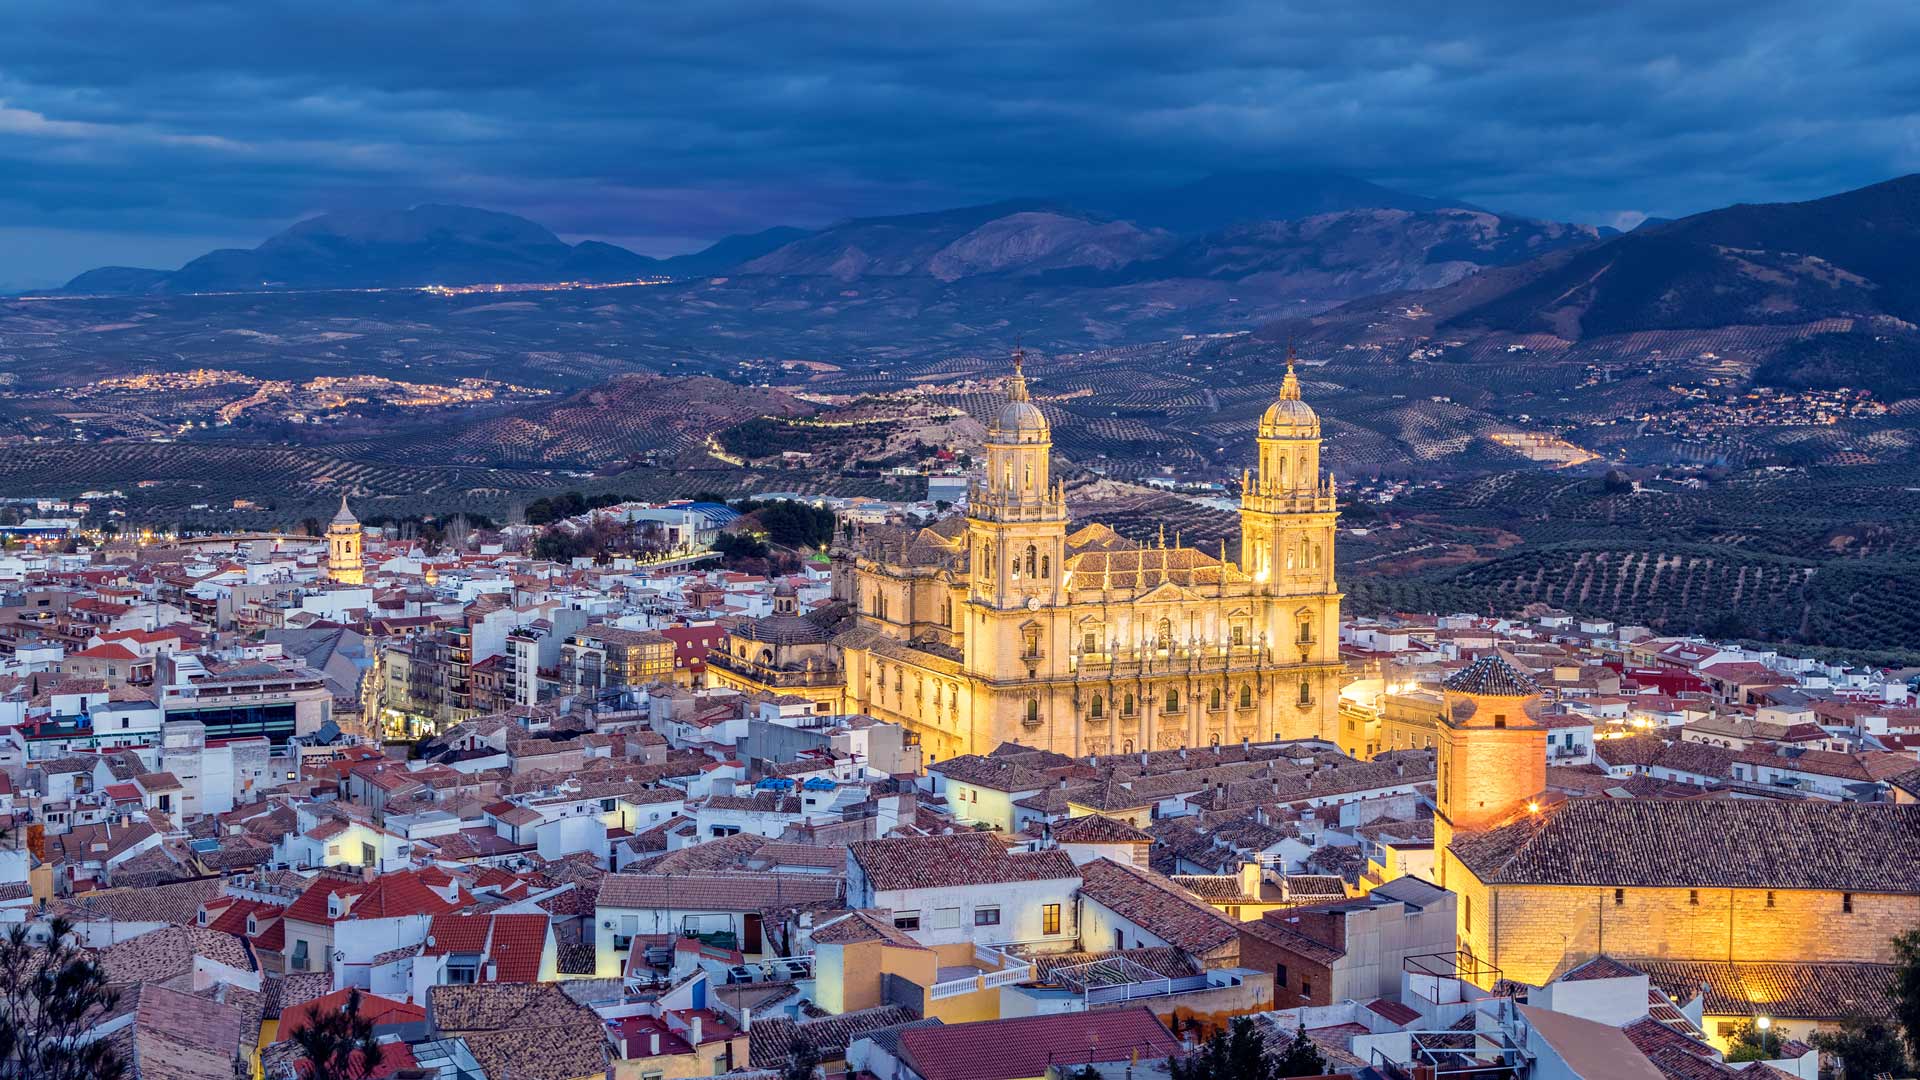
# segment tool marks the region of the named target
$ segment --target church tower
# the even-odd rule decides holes
[[[1049,424],[1029,397],[1023,370],[1023,354],[1015,350],[1008,399],[989,425],[984,443],[985,476],[970,489],[967,521],[970,538],[970,601],[995,609],[1027,608],[1059,601],[1068,517],[1062,488],[1050,478],[1051,437]]]
[[[1050,476],[1051,433],[1047,420],[1029,398],[1021,351],[1015,350],[1008,400],[990,422],[984,442],[985,476],[970,488],[967,516],[968,577],[966,601],[954,612],[965,666],[986,684],[973,700],[970,748],[982,753],[1008,738],[1040,738],[1047,724],[1071,720],[1070,711],[1054,693],[1034,690],[1034,681],[1057,677],[1068,671],[1066,620],[1060,617],[1065,601],[1067,512],[1063,489]]]
[[[1257,468],[1242,475],[1240,568],[1252,579],[1261,602],[1260,637],[1276,663],[1296,666],[1297,676],[1281,689],[1284,701],[1276,728],[1287,737],[1335,737],[1342,666],[1338,648],[1340,599],[1333,571],[1337,512],[1333,482],[1320,471],[1321,429],[1317,414],[1303,400],[1291,346],[1280,396],[1266,411],[1257,426]]]
[[[328,576],[335,583],[359,585],[364,583],[363,533],[360,524],[348,507],[345,494],[343,492],[339,509],[327,528],[326,537],[328,548]]]
[[[1533,679],[1497,653],[1487,653],[1442,682],[1445,704],[1438,728],[1436,746],[1437,777],[1435,829],[1436,865],[1445,888],[1447,849],[1455,833],[1484,831],[1508,819],[1544,790],[1547,730],[1537,717],[1541,706],[1540,689]]]

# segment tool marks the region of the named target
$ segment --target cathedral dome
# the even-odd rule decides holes
[[[1023,353],[1016,349],[1013,359],[1013,372],[1009,384],[1009,399],[996,414],[990,428],[990,434],[994,437],[1024,442],[1047,440],[1050,436],[1050,428],[1043,414],[1030,400],[1023,370]]]
[[[360,524],[348,507],[346,497],[343,492],[339,509],[331,520],[332,525],[355,525]]]
[[[1040,410],[1027,399],[1008,401],[996,415],[993,424],[995,434],[1014,436],[1035,435],[1047,435],[1049,426]]]
[[[1319,438],[1320,424],[1316,412],[1301,399],[1300,385],[1294,369],[1294,356],[1290,347],[1287,360],[1287,370],[1279,397],[1265,412],[1260,421],[1257,434],[1261,438]]]
[[[1259,426],[1259,437],[1276,438],[1299,437],[1305,436],[1317,437],[1320,427],[1317,415],[1312,408],[1299,399],[1283,398],[1274,402],[1262,416]]]

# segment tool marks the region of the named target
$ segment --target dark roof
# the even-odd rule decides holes
[[[1654,985],[1682,1004],[1705,989],[1704,1015],[1714,1016],[1767,1016],[1797,1020],[1840,1020],[1860,1014],[1892,1019],[1894,966],[1868,963],[1749,963],[1627,959],[1625,964],[1645,972]]]
[[[914,1011],[904,1006],[885,1005],[796,1023],[783,1017],[756,1018],[749,1031],[749,1062],[755,1068],[778,1068],[786,1063],[794,1040],[801,1039],[810,1044],[824,1061],[832,1061],[844,1057],[847,1046],[853,1041],[872,1031],[913,1023],[919,1018]]]
[[[1766,888],[1920,894],[1920,805],[1904,805],[1734,799],[1573,799],[1525,820],[1483,833],[1455,836],[1450,849],[1475,876],[1486,883],[1645,887]]]
[[[1052,838],[1059,843],[1094,844],[1142,843],[1151,844],[1154,837],[1123,821],[1098,813],[1074,817],[1052,828]]]
[[[1041,1076],[1051,1064],[1126,1060],[1136,1054],[1141,1061],[1159,1061],[1180,1052],[1180,1045],[1151,1012],[1145,1007],[1022,1017],[909,1030],[900,1037],[902,1057],[924,1080],[997,1080]]]
[[[865,840],[850,844],[849,853],[876,891],[924,888],[946,888],[1023,881],[1079,879],[1080,873],[1069,856],[1058,849],[1030,852],[1009,851],[999,839],[988,833],[964,833],[951,835]]]
[[[1442,683],[1444,689],[1457,693],[1482,696],[1527,697],[1540,692],[1539,686],[1530,675],[1524,673],[1496,653],[1488,653],[1478,657],[1467,666],[1447,677]]]
[[[758,911],[775,910],[796,905],[839,900],[842,880],[836,875],[749,873],[609,874],[599,883],[598,907],[675,910]]]
[[[1090,861],[1079,869],[1083,877],[1082,898],[1094,901],[1179,948],[1203,957],[1239,940],[1239,924],[1157,873],[1141,870],[1104,858]]]

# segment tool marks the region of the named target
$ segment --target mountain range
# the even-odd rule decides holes
[[[173,271],[111,266],[83,273],[65,285],[67,294],[164,294],[570,281],[613,282],[656,276],[694,279],[735,274],[775,293],[788,281],[929,283],[965,289],[970,283],[1010,283],[1064,290],[1200,281],[1243,282],[1259,297],[1325,306],[1387,290],[1437,287],[1478,271],[1601,238],[1599,230],[1501,215],[1327,173],[1242,173],[1207,178],[1181,187],[1089,196],[1083,200],[1024,199],[915,214],[855,219],[817,230],[782,227],[724,239],[700,252],[658,260],[597,240],[570,245],[539,224],[508,214],[459,206],[426,205],[400,210],[329,213],[299,223],[254,248],[212,251]]]
[[[1838,318],[1884,318],[1907,324],[1920,323],[1920,274],[1915,273],[1912,253],[1920,242],[1920,173],[1832,196],[1797,203],[1742,204],[1640,228],[1576,249],[1564,249],[1437,289],[1357,303],[1321,317],[1327,326],[1370,319],[1385,310],[1417,308],[1427,313],[1435,332],[1546,334],[1571,342],[1639,331],[1798,324]]]

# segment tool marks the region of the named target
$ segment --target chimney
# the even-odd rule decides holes
[[[490,960],[486,966],[486,978],[489,983],[497,981],[497,962]]]
[[[690,1017],[690,1043],[697,1048],[702,1041],[703,1020],[697,1013]]]
[[[1241,891],[1244,895],[1256,898],[1260,896],[1261,888],[1261,868],[1258,862],[1249,860],[1243,863],[1240,869],[1240,881]]]
[[[1140,764],[1143,769],[1148,766],[1148,752],[1143,749],[1140,753]]]
[[[741,1020],[740,1031],[746,1031],[750,1030],[752,1021],[752,1011],[751,1007],[742,1007],[741,1012]]]
[[[660,1052],[660,1036],[658,1030],[653,1030],[649,1036],[649,1056],[658,1056]]]

